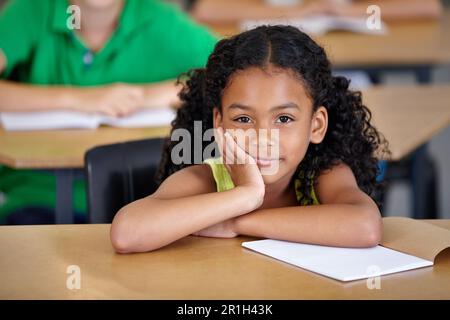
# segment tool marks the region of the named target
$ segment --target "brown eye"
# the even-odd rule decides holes
[[[291,117],[287,116],[280,116],[277,120],[277,122],[283,123],[287,123],[293,120]]]
[[[251,119],[249,117],[243,116],[241,117],[240,117],[234,120],[241,123],[250,123],[251,121]]]

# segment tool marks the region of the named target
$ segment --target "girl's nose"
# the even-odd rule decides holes
[[[257,133],[255,141],[252,142],[262,146],[266,146],[270,147],[275,146],[279,144],[279,129],[270,129],[260,128],[262,129],[257,129]]]
[[[254,137],[250,142],[250,146],[253,150],[257,150],[258,154],[263,155],[276,154],[275,149],[279,149],[279,134],[278,129],[273,129],[269,130],[265,129],[259,129]]]

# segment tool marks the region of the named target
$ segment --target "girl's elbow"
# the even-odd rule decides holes
[[[365,237],[364,244],[363,246],[366,247],[374,247],[378,245],[381,241],[381,232],[375,229],[373,230],[369,230]]]
[[[115,216],[111,226],[110,235],[111,244],[116,252],[122,254],[130,253],[147,252],[155,250],[161,247],[156,238],[153,241],[149,235],[153,234],[153,232],[146,232],[146,237],[145,242],[139,234],[136,221],[134,223],[129,213],[127,207],[123,207]]]
[[[365,247],[375,247],[381,242],[382,238],[382,219],[378,212],[378,214],[371,213],[371,217],[367,218],[363,223],[363,227],[361,229],[363,230],[362,239],[363,237],[362,246]]]
[[[111,225],[110,236],[111,243],[114,249],[118,253],[129,253],[133,252],[133,248],[130,239],[131,236],[124,213],[124,208],[122,208],[115,216]]]
[[[122,254],[129,253],[139,252],[145,251],[141,249],[143,248],[139,248],[139,236],[136,222],[133,221],[132,216],[129,211],[129,207],[126,206],[121,209],[118,212],[115,216],[111,225],[110,236],[111,243],[115,251]],[[149,251],[151,250],[144,250]]]

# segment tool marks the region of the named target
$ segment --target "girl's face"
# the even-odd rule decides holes
[[[301,81],[296,76],[293,71],[278,68],[271,65],[266,70],[254,67],[237,72],[232,75],[228,85],[223,91],[222,102],[222,113],[215,107],[214,112],[214,128],[221,127],[225,130],[229,130],[236,135],[236,129],[242,129],[241,132],[257,131],[257,135],[247,135],[248,139],[239,139],[239,132],[236,138],[241,147],[256,160],[266,185],[272,184],[284,178],[290,179],[305,155],[309,143],[320,143],[325,135],[327,126],[327,113],[325,107],[320,107],[313,114],[312,101]]]

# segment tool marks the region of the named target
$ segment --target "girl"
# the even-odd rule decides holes
[[[205,68],[192,71],[180,95],[183,105],[173,123],[173,131],[180,128],[186,129],[193,134],[195,121],[202,121],[203,129],[216,128],[216,138],[222,157],[210,159],[199,165],[174,164],[171,157],[176,142],[167,140],[158,176],[163,182],[154,194],[125,206],[115,216],[111,229],[111,241],[116,251],[121,253],[140,252],[155,250],[187,235],[228,238],[244,235],[332,246],[357,247],[370,247],[378,244],[381,237],[382,224],[379,209],[370,196],[376,191],[377,161],[374,154],[377,149],[384,150],[384,141],[370,122],[371,114],[361,101],[361,92],[349,92],[349,80],[332,76],[329,62],[323,49],[308,36],[296,28],[287,26],[263,26],[218,42]],[[238,135],[228,134],[236,129],[277,131],[278,139],[261,139],[237,143]],[[252,143],[258,148],[277,147],[276,156],[263,157],[249,149]],[[268,167],[277,169],[275,173],[264,174]],[[204,150],[209,142],[203,142]],[[227,161],[233,157],[239,161]]]

